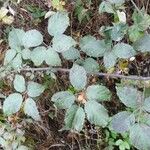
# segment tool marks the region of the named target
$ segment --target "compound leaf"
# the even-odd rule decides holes
[[[19,111],[21,107],[23,99],[21,94],[17,93],[12,93],[14,94],[10,94],[5,100],[3,106],[3,110],[4,114],[9,116]]]
[[[65,117],[65,129],[68,130],[73,130],[81,132],[80,131],[82,130],[85,118],[85,113],[82,107],[80,107],[76,105],[72,105],[67,111]]]
[[[45,61],[48,65],[55,66],[60,66],[61,64],[61,60],[58,53],[51,48],[47,48],[49,49],[46,51],[45,60]]]
[[[62,51],[62,56],[67,60],[72,60],[80,58],[80,54],[78,50],[76,48],[72,47],[68,50],[63,52]]]
[[[117,56],[112,52],[106,52],[104,55],[104,64],[105,68],[109,69],[110,68],[114,67],[117,61]]]
[[[138,104],[138,103],[142,102],[140,101],[141,99],[141,94],[136,88],[130,87],[116,87],[117,92],[117,96],[118,95],[120,100],[121,100],[123,104],[127,106],[127,107],[136,108]]]
[[[40,118],[39,112],[36,105],[35,101],[31,98],[27,98],[29,99],[26,99],[24,106],[24,113],[31,117],[35,120],[37,121],[41,119]]]
[[[69,25],[69,20],[68,13],[64,12],[58,12],[56,13],[49,18],[48,23],[48,33],[53,36],[59,35],[64,33],[67,28]]]
[[[40,95],[40,94],[44,92],[45,88],[44,86],[38,83],[31,81],[28,82],[27,90],[27,94],[31,97],[36,97]]]
[[[71,69],[70,68],[69,78],[71,83],[74,87],[75,89],[80,90],[84,89],[87,83],[87,77],[85,69],[83,67],[76,64],[75,63]]]
[[[76,43],[74,39],[70,36],[69,36],[62,34],[63,35],[58,35],[54,37],[52,41],[53,43],[53,49],[58,52],[63,52],[69,50],[71,47],[76,45]]]
[[[145,108],[143,109],[150,113],[150,97],[147,97],[144,102],[143,108]]]
[[[110,100],[111,94],[109,90],[104,86],[100,85],[92,85],[88,87],[86,91],[86,95],[88,99],[92,100],[103,101]]]
[[[62,109],[66,109],[71,107],[75,100],[75,97],[71,92],[67,91],[60,91],[62,92],[58,92],[53,95],[51,99],[55,104],[58,108]]]
[[[129,45],[124,43],[119,43],[115,45],[113,49],[114,54],[118,57],[120,58],[124,58],[125,59],[133,57],[136,53],[132,46]]]
[[[4,63],[4,65],[6,65],[10,63],[11,63],[11,62],[16,55],[16,51],[12,49],[8,50],[7,50],[5,54]]]
[[[135,42],[134,45],[135,49],[142,52],[150,52],[150,34],[148,34],[144,36]]]
[[[122,111],[124,112],[120,112],[112,117],[112,126],[113,130],[114,130],[119,133],[124,133],[124,132],[129,130],[131,126],[135,123],[135,118],[134,114],[131,113],[126,111]]]
[[[9,41],[9,45],[11,48],[15,48],[14,49],[19,47],[23,45],[22,40],[23,37],[25,33],[22,29],[11,29],[13,30],[9,32],[8,41]]]
[[[89,100],[90,101],[86,102],[85,107],[85,111],[87,115],[87,118],[91,124],[99,125],[100,126],[105,127],[108,123],[109,119],[107,111],[102,105],[95,101]]]
[[[33,47],[41,45],[43,41],[43,37],[41,33],[35,29],[31,30],[30,30],[25,33],[22,39],[22,40],[24,47],[30,48],[28,47]]]
[[[137,149],[142,150],[149,150],[150,148],[150,141],[149,143],[150,135],[150,126],[148,126],[144,124],[135,124],[130,130],[130,140],[134,147],[135,146]]]
[[[87,72],[88,73],[95,73],[99,71],[99,65],[96,60],[95,60],[92,58],[88,58],[84,60],[83,65],[83,66]]]
[[[88,35],[90,36],[86,36],[82,38],[81,38],[80,42],[80,46],[81,50],[87,54],[88,55],[94,57],[99,57],[103,56],[104,53],[106,49],[106,45],[105,45],[104,41],[96,40],[96,38],[92,36]]]
[[[40,66],[43,62],[45,59],[46,48],[44,46],[40,46],[35,48],[34,48],[32,52],[31,50],[31,59],[36,66]]]
[[[13,82],[15,90],[22,93],[23,92],[26,90],[25,81],[24,77],[21,75],[16,74],[15,77],[14,81]]]

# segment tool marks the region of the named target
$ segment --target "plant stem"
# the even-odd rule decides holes
[[[137,80],[141,80],[146,81],[150,80],[150,77],[145,77],[133,75],[129,76],[122,75],[116,74],[112,74],[99,72],[97,73],[90,73],[87,75],[94,75],[103,77],[112,78],[121,78],[126,79]],[[33,71],[31,72],[40,71],[47,71],[58,72],[56,71],[65,72],[69,72],[70,70],[71,69],[62,68],[58,68],[47,67],[43,68],[23,68],[18,71]]]

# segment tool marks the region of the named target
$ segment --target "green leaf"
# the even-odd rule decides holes
[[[67,36],[63,34],[62,35],[58,35],[53,38],[52,43],[53,41],[53,46],[52,47],[55,51],[59,52],[63,52],[69,50],[71,47],[76,45],[76,43],[74,39],[70,36]]]
[[[134,43],[134,46],[136,50],[143,52],[150,52],[150,34],[148,34],[144,36]]]
[[[16,55],[16,51],[12,49],[8,50],[7,50],[5,54],[4,63],[4,65],[8,65],[10,62],[11,64],[11,62],[14,58]]]
[[[104,55],[104,59],[103,57],[104,61],[104,64],[105,68],[109,69],[110,68],[114,67],[117,61],[117,57],[112,51],[110,52],[106,52]]]
[[[52,49],[54,48],[49,47],[47,51],[46,50],[45,60],[48,65],[55,66],[61,66],[61,60],[58,53],[57,52]]]
[[[24,60],[31,59],[31,53],[30,49],[24,48],[26,49],[23,49],[21,53],[22,57]]]
[[[117,94],[119,97],[119,98],[122,102],[122,103],[128,107],[135,108],[139,105],[137,104],[141,102],[141,94],[136,88],[125,86],[127,87],[116,87],[117,93]]]
[[[51,99],[51,101],[53,101],[57,107],[61,109],[65,109],[70,108],[75,101],[75,97],[71,92],[67,91],[60,91],[62,92],[58,92],[53,95]]]
[[[31,97],[36,97],[43,93],[45,89],[46,88],[42,85],[38,83],[31,81],[28,82],[27,90],[27,94]]]
[[[141,39],[144,34],[144,32],[142,31],[138,31],[140,30],[136,27],[138,26],[132,25],[134,26],[130,26],[128,30],[129,37],[130,41],[134,42],[140,39],[140,37]]]
[[[83,66],[87,72],[88,73],[95,73],[99,72],[99,64],[96,62],[98,61],[96,61],[92,58],[88,58],[84,60],[83,65]]]
[[[120,4],[120,5],[126,2],[124,1],[126,0],[108,0],[110,3],[115,4]]]
[[[91,124],[92,124],[104,127],[108,124],[109,118],[107,111],[102,105],[95,101],[89,100],[90,101],[86,102],[85,107],[85,111],[87,115],[87,118]]]
[[[115,41],[121,41],[123,39],[126,32],[127,28],[126,24],[120,23],[118,24],[114,24],[114,26],[111,31],[111,39]]]
[[[68,50],[63,52],[62,51],[62,56],[67,60],[72,60],[80,58],[80,54],[78,50],[76,48],[72,47]]]
[[[22,40],[24,47],[28,47],[27,48],[31,47],[35,47],[41,45],[43,41],[43,37],[41,33],[38,31],[34,29],[32,30],[30,30],[25,33],[22,39]]]
[[[71,83],[75,89],[80,90],[84,89],[87,83],[87,77],[86,72],[84,68],[76,64],[75,63],[71,69],[70,68],[69,78]]]
[[[15,90],[21,93],[25,91],[26,90],[25,81],[24,77],[21,75],[16,74],[15,77],[14,81],[13,82]]]
[[[53,36],[59,35],[63,34],[69,25],[69,20],[68,13],[64,12],[58,12],[56,13],[49,18],[48,23],[48,33]]]
[[[150,141],[149,143],[150,135],[150,126],[148,126],[144,124],[135,124],[130,130],[130,140],[134,147],[135,146],[137,149],[142,150],[150,150]]]
[[[41,119],[40,118],[39,112],[36,105],[35,101],[31,98],[29,98],[25,100],[24,109],[24,113],[31,117],[35,120],[37,121]]]
[[[81,38],[80,42],[80,46],[81,50],[87,54],[88,55],[94,57],[99,57],[103,56],[104,53],[106,49],[106,45],[105,45],[104,41],[96,40],[96,38],[92,36],[88,35],[89,36],[86,36],[82,38]]]
[[[74,130],[80,132],[82,130],[85,118],[85,114],[83,108],[81,107],[76,106],[78,105],[74,105],[68,109],[65,116],[65,129],[70,130]]]
[[[129,45],[124,43],[119,43],[115,45],[113,49],[114,54],[118,57],[120,58],[124,58],[125,59],[133,57],[136,53],[132,46]]]
[[[22,29],[11,29],[13,30],[9,32],[9,38],[8,36],[9,45],[11,48],[15,48],[14,49],[19,47],[23,45],[22,40],[23,37],[25,33]]]
[[[23,145],[21,145],[15,150],[29,150],[29,148]]]
[[[46,56],[45,57],[46,49],[44,46],[40,46],[35,48],[34,48],[32,52],[31,50],[31,59],[33,62],[35,66],[40,66],[43,62],[44,61]]]
[[[104,1],[100,4],[99,9],[99,13],[107,12],[108,13],[112,13],[112,14],[116,12],[114,11],[113,7],[110,2]]]
[[[150,97],[146,98],[144,102],[143,109],[150,113]]]
[[[135,121],[135,117],[134,114],[131,113],[126,111],[122,111],[124,112],[120,112],[112,117],[112,126],[113,130],[114,130],[119,133],[123,133],[129,130],[132,125],[134,125]]]
[[[111,96],[111,94],[109,90],[104,86],[100,85],[91,85],[90,87],[89,85],[86,91],[86,95],[89,100],[93,100],[102,101],[110,100]]]
[[[13,60],[11,64],[11,66],[15,69],[20,69],[22,65],[22,59],[21,54],[17,54],[15,58]]]
[[[8,116],[13,114],[19,111],[21,107],[23,99],[21,94],[17,93],[12,93],[14,94],[10,94],[5,100],[3,106],[3,111],[5,115],[9,115]]]

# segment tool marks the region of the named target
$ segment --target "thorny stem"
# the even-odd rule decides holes
[[[116,74],[112,74],[99,72],[97,73],[90,73],[87,75],[94,75],[103,77],[112,78],[121,78],[126,79],[137,80],[141,80],[145,81],[150,80],[150,77],[145,77],[133,75],[129,76],[122,75]],[[43,68],[23,68],[18,71],[29,71],[33,72],[38,71],[47,71],[58,72],[56,71],[65,72],[70,72],[70,69],[62,68],[58,68],[47,67]]]

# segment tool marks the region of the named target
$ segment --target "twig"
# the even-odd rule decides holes
[[[122,75],[116,74],[103,73],[99,72],[97,73],[89,73],[89,75],[94,75],[103,77],[114,78],[121,78],[126,79],[137,80],[141,80],[145,81],[150,80],[150,77],[145,77],[133,75],[129,76]],[[70,70],[71,69],[61,68],[56,68],[47,67],[43,68],[23,68],[18,71],[33,71],[31,72],[40,71],[47,71],[49,70],[53,72],[58,72],[56,71],[65,72],[69,72]]]
[[[130,0],[133,5],[137,11],[141,14],[142,17],[143,15],[141,11],[137,6],[133,0]]]

